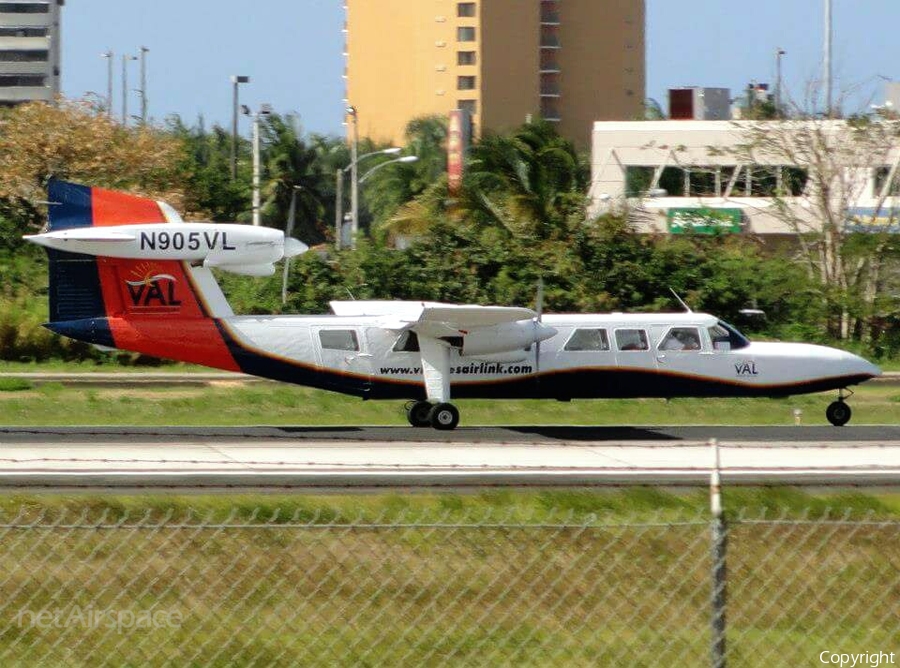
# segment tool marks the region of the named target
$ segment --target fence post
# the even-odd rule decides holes
[[[711,524],[712,536],[712,614],[711,655],[713,668],[726,668],[726,572],[727,526],[722,507],[720,469],[720,453],[717,439],[710,439],[709,444],[713,451],[714,464],[710,476],[710,507],[713,519]]]

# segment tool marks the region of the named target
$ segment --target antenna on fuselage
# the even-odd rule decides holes
[[[685,312],[689,313],[693,313],[692,309],[687,305],[675,291],[673,288],[669,287],[670,291],[675,298],[685,310]]]

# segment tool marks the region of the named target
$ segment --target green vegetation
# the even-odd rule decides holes
[[[310,426],[365,425],[406,425],[402,401],[364,401],[315,389],[265,382],[245,384],[238,380],[217,382],[208,387],[86,388],[50,383],[0,393],[0,424],[15,426],[86,425],[294,425]],[[497,425],[794,425],[794,410],[802,411],[801,422],[805,425],[825,424],[824,409],[834,398],[833,392],[780,399],[652,399],[578,400],[568,403],[543,400],[461,400],[457,402],[465,418],[462,426]],[[891,384],[870,383],[859,388],[851,401],[854,424],[900,424],[900,389]]]
[[[94,665],[100,660],[118,664],[289,665],[472,665],[486,662],[522,665],[704,665],[709,655],[709,532],[706,492],[632,488],[613,491],[492,491],[469,494],[394,494],[315,496],[85,496],[29,495],[0,497],[0,519],[18,528],[5,528],[0,554],[7,566],[0,609],[0,656],[4,663]],[[899,547],[900,500],[894,494],[814,494],[782,488],[767,490],[726,490],[726,502],[734,515],[780,520],[771,524],[732,521],[729,536],[728,587],[728,663],[737,666],[772,666],[770,652],[791,665],[810,665],[824,647],[891,646],[894,614],[900,601],[891,560]],[[58,611],[63,620],[74,609],[177,612],[174,626],[117,629],[62,623],[41,628],[17,617],[20,611]]]
[[[634,234],[624,213],[592,219],[587,214],[588,161],[548,123],[536,121],[502,135],[487,134],[471,146],[460,191],[451,193],[445,174],[446,123],[438,117],[416,119],[409,124],[405,152],[420,159],[377,171],[362,189],[360,221],[366,233],[355,251],[331,252],[335,211],[335,171],[350,163],[344,139],[304,133],[297,115],[271,115],[263,126],[263,222],[283,228],[292,197],[297,196],[297,235],[309,244],[328,244],[292,262],[287,305],[280,302],[280,276],[262,280],[225,274],[220,277],[237,313],[326,312],[328,301],[336,298],[423,299],[519,305],[533,303],[538,278],[545,280],[546,311],[680,310],[669,290],[674,288],[694,309],[712,312],[761,337],[835,343],[879,360],[891,360],[900,350],[900,325],[892,241],[879,234],[865,235],[846,244],[847,267],[877,251],[877,269],[865,264],[867,280],[823,283],[811,263],[785,260],[797,248],[769,248],[743,235],[660,237]],[[237,179],[230,179],[230,136],[225,129],[171,119],[162,127],[124,129],[90,107],[72,103],[53,108],[34,103],[0,111],[4,132],[0,145],[0,276],[0,360],[27,362],[47,359],[106,362],[110,356],[46,332],[46,261],[42,252],[21,242],[21,236],[44,223],[43,192],[49,174],[93,184],[128,190],[169,201],[189,219],[249,220],[250,191],[249,145],[240,139]],[[747,306],[764,310],[766,319],[741,322],[739,312]],[[159,364],[124,352],[111,359],[124,364]],[[364,140],[359,153],[376,151],[384,147]],[[393,247],[400,237],[410,244],[402,251]],[[819,242],[797,237],[805,249]],[[845,326],[835,330],[835,308]],[[367,166],[389,158],[373,156]]]

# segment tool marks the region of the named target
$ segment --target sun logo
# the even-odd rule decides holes
[[[133,307],[142,308],[179,307],[182,302],[176,298],[175,290],[177,281],[176,277],[170,274],[162,273],[159,266],[150,262],[142,262],[135,265],[129,273],[130,280],[125,280],[128,293]]]
[[[127,280],[126,283],[131,286],[149,285],[159,280],[167,280],[175,282],[176,278],[170,274],[158,273],[158,266],[150,262],[142,262],[134,266],[130,273],[131,280]]]

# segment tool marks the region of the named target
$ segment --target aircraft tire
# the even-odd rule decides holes
[[[851,408],[843,401],[838,400],[831,403],[826,410],[826,417],[831,424],[835,426],[842,426],[849,422],[852,415]]]
[[[432,405],[429,401],[419,400],[411,403],[407,405],[407,417],[408,421],[411,426],[419,428],[431,426],[430,415],[432,409]]]
[[[453,404],[447,403],[439,403],[432,408],[429,415],[430,422],[432,427],[438,430],[452,430],[459,424],[459,411]]]

